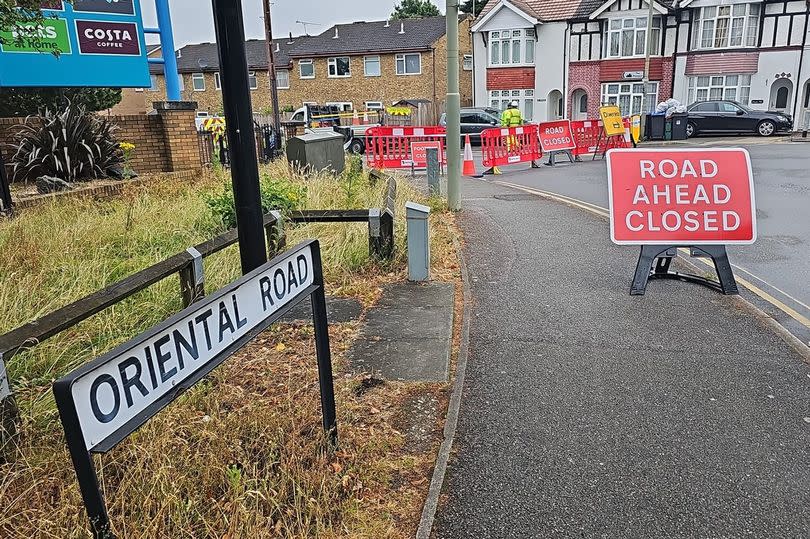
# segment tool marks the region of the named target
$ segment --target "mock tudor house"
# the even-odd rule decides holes
[[[794,117],[797,127],[810,119],[810,49],[808,27],[810,8],[805,0],[664,0],[653,3],[654,16],[651,28],[647,29],[648,0],[491,0],[472,26],[475,76],[475,104],[503,108],[506,102],[517,99],[525,116],[537,122],[565,117],[579,119],[596,117],[601,103],[617,103],[625,115],[640,113],[671,96],[686,104],[709,99],[732,99],[756,109],[777,110]],[[644,97],[645,44],[648,30],[651,36],[650,95]]]
[[[446,91],[446,57],[447,53],[446,22],[444,16],[400,21],[357,22],[336,25],[317,36],[303,36],[274,39],[274,56],[279,92],[279,101],[282,109],[296,109],[306,104],[335,105],[347,110],[380,109],[401,101],[434,103],[437,111],[442,109]],[[198,112],[218,115],[222,109],[222,101],[218,51],[215,43],[189,44],[176,51],[183,99],[198,102]],[[270,112],[271,102],[266,40],[248,40],[245,45],[254,112]],[[469,17],[460,19],[460,88],[462,104],[472,104],[472,61],[469,26],[471,21]],[[161,66],[152,66],[152,87],[143,91],[147,96],[147,104],[166,99],[165,83]]]

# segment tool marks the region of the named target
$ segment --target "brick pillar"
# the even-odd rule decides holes
[[[162,122],[164,141],[166,151],[168,171],[196,170],[202,168],[198,139],[195,122],[197,102],[156,102],[152,103]]]

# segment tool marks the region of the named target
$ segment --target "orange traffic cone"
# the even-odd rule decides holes
[[[357,126],[360,125],[360,120],[359,115],[357,110],[355,110],[353,116],[353,125]]]
[[[473,155],[471,143],[469,135],[466,135],[464,152],[463,165],[463,170],[462,174],[465,176],[477,177],[478,175],[476,171]]]
[[[363,121],[363,125],[368,125],[369,123],[369,114],[367,110],[365,112],[364,110]]]

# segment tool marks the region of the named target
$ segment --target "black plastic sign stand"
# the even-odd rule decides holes
[[[574,163],[575,160],[572,154],[571,150],[558,150],[556,151],[549,152],[549,161],[544,165],[548,166],[552,166],[552,167],[556,165],[556,157],[558,154],[563,155],[567,157],[570,163]]]
[[[671,279],[694,283],[709,287],[725,295],[738,295],[739,292],[730,262],[729,262],[725,245],[680,246],[676,245],[646,245],[642,246],[631,289],[630,295],[645,295],[647,284],[650,279]],[[689,247],[692,253],[702,253],[713,260],[718,277],[719,283],[695,275],[678,273],[669,271],[673,258],[677,256],[677,250],[682,247]]]
[[[292,248],[231,284],[194,304],[141,335],[99,358],[82,366],[54,383],[53,391],[94,539],[115,539],[91,454],[103,454],[108,452],[263,331],[281,318],[298,303],[309,297],[312,306],[323,428],[333,449],[337,447],[338,439],[332,367],[321,256],[318,240],[311,240]],[[219,348],[210,348],[218,333],[206,324],[204,336],[185,340],[185,346],[194,341],[195,353],[181,361],[180,342],[176,336],[177,355],[171,355],[168,337],[202,322],[219,318]],[[121,383],[111,412],[107,413],[110,399],[101,404],[98,397],[99,386],[108,390],[118,382],[110,372],[120,372]],[[144,393],[142,403],[132,407],[133,394],[139,399],[141,393],[153,388],[150,398]],[[132,375],[133,362],[144,358],[144,367],[138,367],[137,375]],[[223,319],[227,324],[232,340],[223,339]],[[208,354],[203,355],[204,342],[208,342]],[[121,421],[113,419],[120,409]],[[147,371],[154,377],[150,386]],[[94,389],[86,390],[91,379]],[[201,335],[202,329],[197,325],[196,333]],[[160,366],[160,378],[154,376]],[[167,373],[165,365],[174,366]],[[124,410],[128,401],[131,410]]]

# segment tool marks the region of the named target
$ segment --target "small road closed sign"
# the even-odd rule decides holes
[[[573,138],[571,124],[569,120],[561,120],[552,122],[540,123],[539,128],[540,144],[543,151],[547,153],[558,151],[564,151],[577,148]]]
[[[607,154],[609,186],[611,237],[614,243],[626,245],[705,245],[750,244],[756,240],[756,216],[752,169],[749,154],[745,149],[716,149],[612,149]]]

